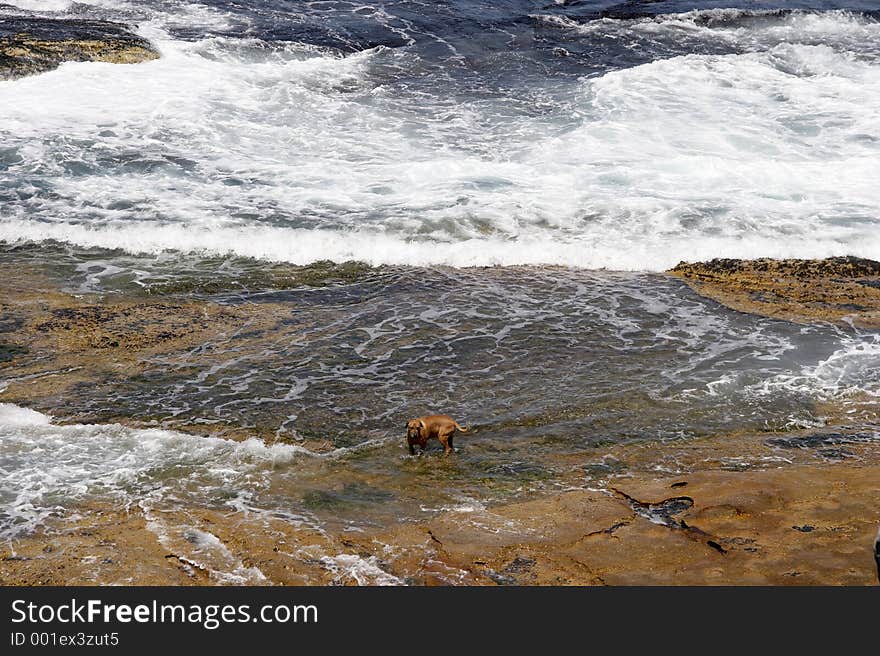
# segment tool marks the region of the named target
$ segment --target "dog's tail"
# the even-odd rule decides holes
[[[470,429],[470,427],[464,427],[460,426],[457,422],[453,421],[454,424],[456,429],[461,432],[468,432]]]

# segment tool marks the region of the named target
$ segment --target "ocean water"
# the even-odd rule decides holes
[[[880,12],[873,2],[592,2],[588,1],[304,2],[6,0],[0,19],[24,13],[123,21],[154,43],[163,57],[140,65],[66,63],[51,73],[0,83],[0,262],[36,266],[71,292],[198,299],[259,310],[265,304],[289,308],[289,322],[272,333],[230,335],[189,352],[148,360],[141,375],[98,382],[71,399],[34,399],[33,409],[0,404],[0,538],[15,537],[96,498],[146,509],[208,505],[286,517],[323,529],[355,530],[419,518],[452,506],[482,513],[492,503],[552,488],[576,460],[601,461],[604,446],[633,441],[666,442],[741,431],[779,431],[823,425],[822,405],[880,395],[880,343],[876,334],[827,326],[802,326],[731,312],[660,273],[684,259],[853,255],[880,259]],[[402,427],[409,416],[445,411],[478,428],[450,462],[406,457]],[[235,561],[208,537],[201,541],[226,582],[259,582],[261,576]],[[193,424],[249,429],[275,440],[235,442],[187,434]],[[288,264],[304,282],[279,286],[267,272]],[[390,574],[358,560],[365,582],[386,582]],[[327,554],[327,568],[352,569],[351,554]],[[329,451],[309,451],[308,440],[327,440]],[[165,527],[163,539],[194,527]],[[1,389],[17,372],[0,369]]]
[[[593,269],[662,271],[682,260],[718,257],[876,255],[880,246],[877,229],[880,77],[880,21],[863,4],[784,10],[749,1],[744,9],[724,8],[726,3],[458,2],[422,3],[272,2],[258,3],[100,0],[86,3],[22,2],[26,8],[131,22],[162,51],[162,59],[136,67],[68,63],[53,73],[0,85],[0,204],[0,239],[61,242],[145,254],[171,249],[308,264],[321,259],[381,264],[466,266],[551,264]]]

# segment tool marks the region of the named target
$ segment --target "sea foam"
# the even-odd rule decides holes
[[[0,485],[0,538],[7,538],[40,527],[49,517],[70,507],[71,503],[100,499],[122,505],[148,502],[153,505],[171,504],[191,498],[222,498],[231,508],[244,504],[267,485],[272,468],[283,466],[308,452],[294,445],[268,445],[254,438],[240,442],[157,429],[135,429],[116,424],[55,424],[49,416],[10,404],[0,403],[0,469],[4,473]]]
[[[237,255],[302,264],[319,260],[359,260],[374,264],[477,266],[540,264],[628,270],[664,270],[680,261],[718,257],[819,257],[845,254],[878,257],[880,196],[876,164],[880,149],[880,35],[876,22],[844,12],[790,13],[754,21],[686,14],[626,22],[616,30],[691,29],[697,39],[727,38],[734,53],[677,56],[546,87],[547,117],[509,113],[504,100],[469,100],[442,93],[409,95],[394,76],[419,64],[409,51],[377,47],[347,56],[301,44],[215,36],[191,42],[170,37],[166,20],[145,21],[139,29],[162,51],[162,59],[134,66],[72,62],[44,75],[0,84],[0,130],[5,168],[0,170],[0,240],[10,243],[51,240],[145,254],[169,250]],[[603,20],[589,29],[613,29]]]

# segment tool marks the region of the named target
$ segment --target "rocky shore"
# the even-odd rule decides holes
[[[668,272],[682,279],[697,292],[735,310],[801,323],[824,322],[868,328],[880,328],[880,262],[854,257],[834,257],[820,260],[783,260],[761,259],[753,260],[717,259],[707,262],[681,263]]]
[[[880,460],[875,443],[850,437],[848,458],[832,459],[803,444],[823,444],[822,433],[798,435],[799,446],[781,447],[768,436],[717,437],[687,446],[666,447],[667,456],[676,453],[675,474],[660,475],[647,464],[664,448],[656,444],[616,449],[603,463],[625,460],[633,470],[624,476],[610,475],[601,489],[575,488],[526,501],[496,505],[477,515],[464,511],[451,511],[422,522],[400,524],[366,533],[335,534],[283,521],[196,508],[161,513],[162,521],[172,523],[178,518],[194,528],[189,535],[167,537],[154,525],[155,517],[137,506],[126,509],[90,505],[76,510],[77,520],[59,523],[48,534],[29,535],[0,548],[0,583],[34,585],[96,584],[211,585],[234,583],[277,585],[387,583],[426,585],[705,585],[871,585],[876,583],[872,546],[880,516]],[[223,572],[212,571],[194,536],[213,535],[223,546]],[[355,560],[363,565],[357,570],[345,568]],[[757,467],[741,469],[748,460]]]
[[[148,61],[160,57],[158,51],[145,39],[135,34],[125,25],[104,21],[77,19],[53,19],[23,16],[0,16],[0,80],[7,80],[46,72],[54,69],[64,62],[102,62],[128,64]]]
[[[872,585],[877,581],[872,546],[880,519],[880,450],[877,445],[878,406],[872,398],[853,406],[822,408],[827,421],[823,428],[719,435],[669,442],[643,442],[605,446],[592,462],[575,455],[559,457],[571,474],[556,482],[556,490],[482,508],[450,509],[424,519],[357,532],[334,531],[248,513],[186,506],[157,512],[140,504],[120,507],[94,502],[79,505],[33,534],[25,535],[0,547],[0,583],[8,585],[125,584],[171,585],[408,583],[422,585],[568,584],[583,585],[722,584]],[[0,273],[0,371],[6,382],[0,400],[46,411],[72,421],[116,421],[136,426],[149,425],[143,419],[64,410],[66,400],[93,386],[110,386],[137,376],[147,360],[195,348],[210,360],[211,345],[243,335],[252,340],[277,339],[280,333],[297,330],[284,309],[267,302],[256,307],[223,305],[178,297],[125,298],[68,294],[38,271],[19,266]],[[700,264],[681,264],[672,271],[699,292],[734,309],[797,322],[824,321],[873,329],[880,315],[880,263],[852,258],[834,258],[820,261],[718,260]],[[256,427],[245,427],[222,436],[269,438]],[[175,426],[180,431],[217,433],[215,427]],[[188,534],[166,528],[183,524],[192,527]],[[204,541],[216,546],[206,562]]]
[[[282,331],[296,331],[297,325],[289,320],[287,309],[271,303],[262,303],[258,309],[170,297],[138,299],[113,295],[75,295],[59,291],[59,280],[44,277],[38,268],[0,265],[0,375],[6,379],[0,390],[0,402],[14,403],[66,418],[70,422],[98,423],[119,422],[135,426],[154,426],[149,418],[118,415],[111,406],[92,410],[75,403],[78,399],[134,382],[165,356],[197,351],[200,362],[212,361],[216,344],[233,344],[244,336],[253,344],[274,338]],[[215,426],[187,425],[184,430],[240,439],[274,437],[271,430],[254,425],[243,429]]]

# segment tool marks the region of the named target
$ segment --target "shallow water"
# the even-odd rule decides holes
[[[197,504],[293,516],[319,527],[349,530],[414,519],[449,508],[478,508],[579,481],[584,485],[607,476],[603,456],[616,443],[685,440],[722,433],[784,431],[824,424],[820,403],[843,405],[880,394],[880,343],[876,335],[826,326],[803,326],[733,312],[697,296],[679,281],[662,275],[523,268],[470,269],[362,268],[342,282],[332,267],[288,289],[250,290],[236,287],[232,281],[260,281],[246,272],[257,263],[240,261],[227,281],[235,291],[190,294],[238,306],[258,317],[267,303],[281,320],[275,325],[223,334],[189,350],[148,358],[142,371],[80,386],[73,397],[51,400],[60,416],[87,417],[96,426],[64,427],[10,406],[0,421],[4,428],[1,465],[9,474],[4,497],[11,508],[4,530],[17,532],[42,521],[58,498],[84,500],[110,497],[126,503]],[[444,459],[436,445],[422,458],[407,457],[403,436],[406,419],[438,410],[450,412],[473,433],[456,437],[456,456]],[[130,278],[73,269],[59,268],[72,289],[130,290]],[[184,434],[205,425],[213,432],[243,428],[258,436],[243,443]],[[117,419],[175,429],[183,433],[106,426]],[[144,261],[138,295],[153,284]],[[26,432],[12,421],[17,415],[31,419]],[[202,279],[192,272],[188,282],[197,289]]]

